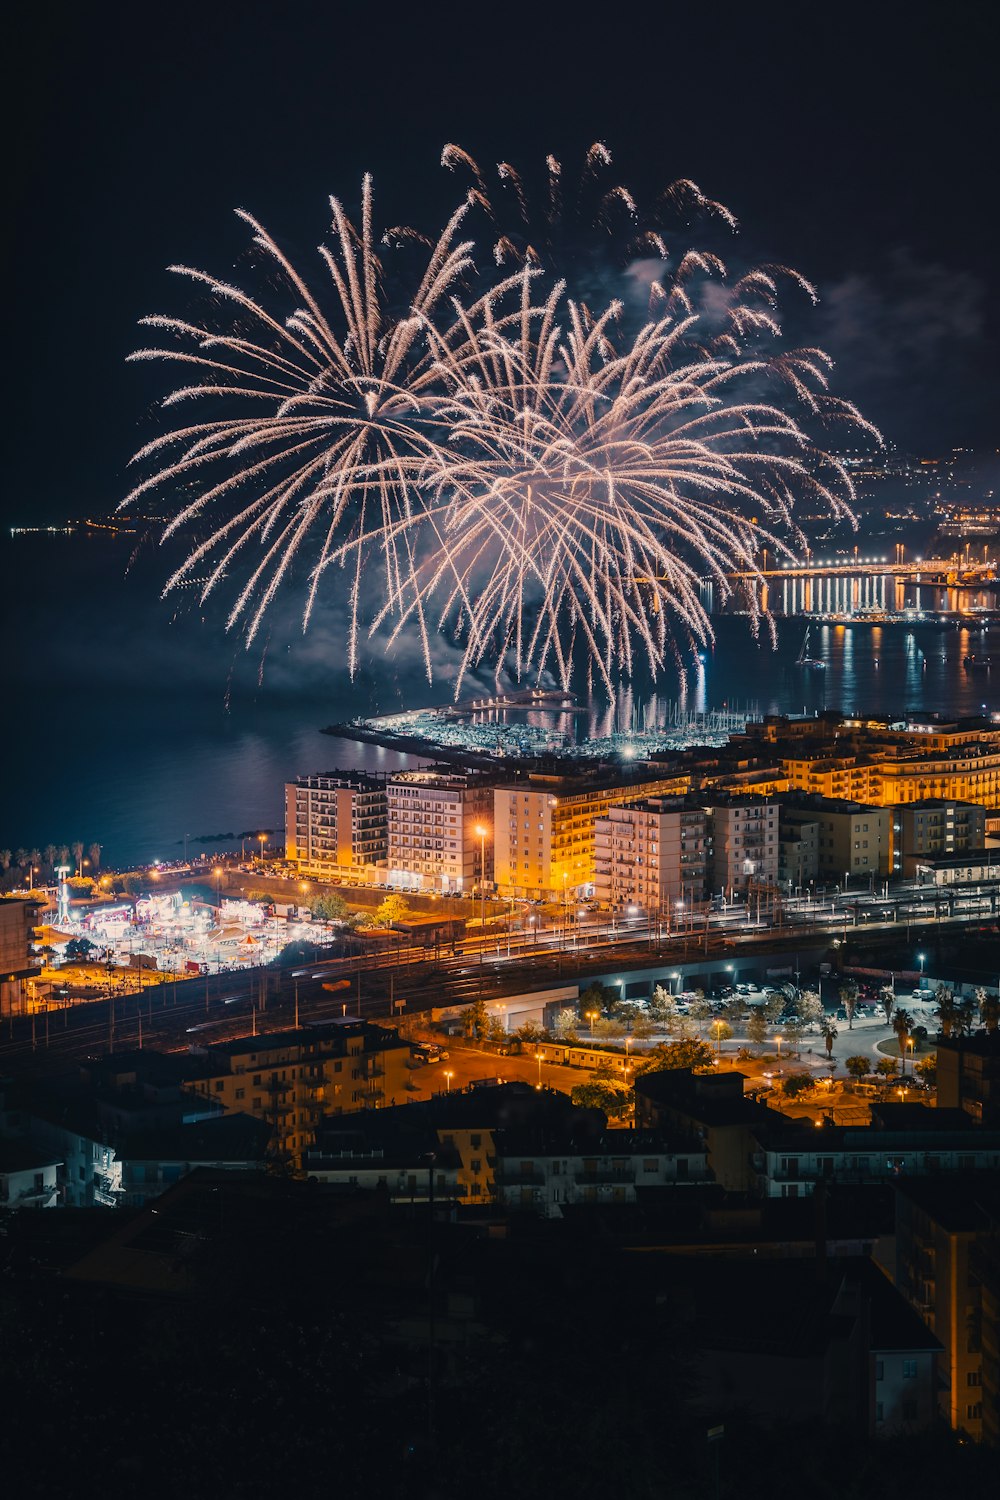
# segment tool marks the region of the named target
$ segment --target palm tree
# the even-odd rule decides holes
[[[939,1021],[942,1035],[947,1037],[951,1035],[958,1019],[958,1008],[955,1004],[953,991],[944,984],[939,984],[936,991],[937,1006],[935,1012]]]
[[[95,842],[89,846],[88,853],[94,875],[96,875],[100,867],[100,860],[102,847],[99,843]]]
[[[0,849],[0,866],[5,873],[9,870],[11,862],[11,850],[7,849]]]
[[[58,863],[61,865],[68,865],[70,852],[69,847],[65,845],[59,847],[58,854]]]
[[[821,1027],[821,1033],[829,1058],[832,1058],[832,1052],[833,1044],[839,1033],[837,1028],[831,1021],[825,1021]]]
[[[77,867],[77,873],[78,877],[82,875],[82,863],[84,851],[84,846],[82,842],[78,840],[73,843],[71,847],[73,856]]]
[[[28,853],[23,847],[16,850],[13,857],[14,863],[18,868],[22,868],[28,863]]]
[[[857,983],[851,980],[843,982],[839,989],[839,996],[847,1017],[849,1029],[853,1029],[853,1017],[856,1011],[859,989]]]
[[[913,1027],[913,1020],[909,1013],[903,1008],[898,1008],[895,1012],[892,1023],[892,1027],[896,1035],[899,1052],[905,1068],[905,1048]]]
[[[50,843],[45,846],[44,855],[45,864],[49,867],[50,871],[54,870],[57,861],[58,849],[54,844]]]
[[[979,1004],[980,1018],[987,1032],[993,1034],[1000,1028],[1000,994],[994,995],[984,990]]]
[[[30,872],[29,885],[34,886],[34,874],[40,869],[41,863],[41,853],[37,848],[33,848],[29,853],[29,868]]]
[[[891,1022],[892,1014],[896,1001],[895,990],[891,984],[882,987],[880,991],[880,1002],[884,1011],[886,1021],[887,1025]]]

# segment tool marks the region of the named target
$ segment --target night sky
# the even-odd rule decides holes
[[[459,141],[487,164],[501,156],[528,166],[553,151],[571,162],[597,137],[611,145],[620,177],[640,194],[683,174],[731,207],[741,221],[740,254],[787,260],[818,283],[823,300],[804,331],[838,357],[837,390],[853,397],[898,445],[925,451],[952,444],[998,446],[998,298],[993,237],[997,140],[993,19],[987,5],[747,6],[375,6],[206,3],[23,6],[7,44],[13,260],[7,278],[15,393],[8,406],[5,513],[22,523],[111,509],[123,491],[125,462],[145,433],[146,406],[164,386],[165,371],[128,368],[123,358],[140,340],[134,321],[146,311],[177,310],[176,285],[163,269],[175,259],[231,275],[245,239],[229,210],[247,206],[307,260],[327,225],[326,196],[335,191],[353,207],[362,171],[373,171],[384,220],[438,226],[460,191],[438,163],[444,141]]]

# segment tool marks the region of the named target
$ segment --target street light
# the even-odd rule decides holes
[[[591,1037],[593,1040],[594,1032],[594,1021],[598,1018],[599,1012],[591,1010],[585,1013],[589,1023]]]
[[[537,1089],[541,1089],[541,1070],[542,1062],[545,1056],[544,1052],[540,1051],[536,1052],[537,1074]]]
[[[217,866],[213,872],[216,879],[217,891],[217,904],[221,910],[221,879],[223,871],[221,867]]]
[[[446,1081],[446,1092],[450,1093],[451,1080],[453,1076],[453,1072],[450,1070],[445,1070],[444,1074]]]
[[[726,1023],[721,1020],[717,1020],[712,1024],[715,1031],[717,1046],[717,1061],[721,1063],[721,1043],[723,1028]]]
[[[918,953],[917,957],[920,967],[920,987],[923,988],[924,974],[924,968],[926,960],[926,955],[923,953]]]

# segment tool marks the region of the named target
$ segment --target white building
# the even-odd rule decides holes
[[[497,1133],[496,1198],[500,1203],[558,1217],[564,1204],[635,1203],[639,1189],[712,1182],[705,1145],[693,1140],[667,1138],[662,1132],[612,1132],[610,1138],[585,1143],[544,1139],[536,1132],[508,1130]]]
[[[38,1151],[26,1141],[0,1141],[0,1209],[7,1210],[56,1207],[59,1203],[59,1190],[58,1175],[61,1162],[51,1154]]]
[[[493,881],[493,789],[479,776],[424,771],[406,771],[388,781],[388,880],[394,887],[448,893],[472,892]]]
[[[650,912],[667,912],[676,901],[699,901],[704,897],[709,853],[708,820],[703,808],[693,808],[680,801],[652,799],[612,808],[595,822],[595,861],[594,894],[601,903],[613,907],[635,904]]]

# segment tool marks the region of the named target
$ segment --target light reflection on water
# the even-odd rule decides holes
[[[186,832],[191,853],[216,846],[195,843],[198,836],[283,825],[283,782],[300,774],[350,765],[385,770],[415,763],[378,748],[319,736],[321,724],[365,710],[361,700],[322,701],[314,694],[268,696],[267,683],[256,699],[227,714],[220,693],[164,698],[160,683],[115,687],[113,662],[106,662],[99,691],[92,680],[60,685],[57,702],[43,693],[19,732],[8,732],[0,814],[0,844],[12,848],[96,840],[104,844],[107,864],[180,856]],[[690,671],[685,682],[667,679],[656,692],[637,683],[612,706],[593,699],[584,714],[549,716],[544,721],[571,737],[592,737],[630,726],[634,714],[653,723],[671,700],[693,711],[754,704],[763,713],[868,710],[895,713],[929,710],[966,715],[1000,708],[1000,664],[995,671],[971,671],[962,658],[990,651],[988,632],[931,626],[813,625],[809,652],[827,663],[826,671],[807,671],[795,665],[804,629],[799,621],[782,623],[777,650],[751,638],[744,620],[717,621],[717,647]],[[440,683],[428,701],[443,701]]]

